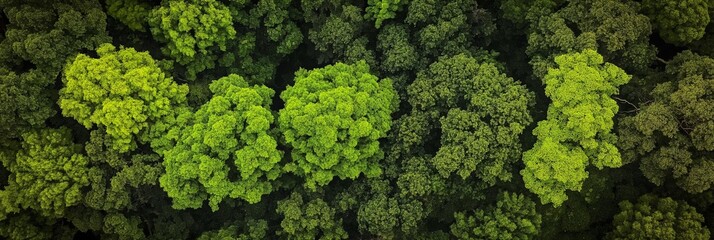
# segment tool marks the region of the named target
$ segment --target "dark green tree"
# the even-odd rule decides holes
[[[663,0],[644,0],[642,3],[644,12],[649,16],[654,26],[658,31],[660,36],[667,42],[678,45],[683,45],[699,39],[704,35],[706,28],[710,21],[709,9],[711,1],[705,0],[687,0],[683,1]]]
[[[437,127],[441,127],[441,145],[431,161],[433,165],[445,179],[453,172],[465,179],[473,174],[481,180],[492,185],[498,180],[506,181],[511,178],[510,166],[521,156],[519,137],[522,132],[532,121],[527,108],[533,104],[532,93],[501,72],[492,63],[479,64],[476,59],[463,55],[447,58],[442,58],[417,75],[416,79],[407,89],[412,112],[404,123],[409,125],[397,130],[411,131],[398,133],[404,137],[404,147],[408,148],[413,143],[425,143],[420,132],[436,131]],[[421,115],[427,120],[418,125],[413,124],[412,119],[417,120]]]
[[[714,150],[714,113],[710,111],[712,104],[712,93],[714,93],[714,59],[686,51],[679,54],[668,63],[663,77],[665,81],[658,84],[646,95],[647,99],[634,110],[636,114],[623,117],[619,122],[620,139],[619,144],[626,162],[638,162],[643,173],[653,184],[662,185],[669,179],[675,180],[678,186],[690,193],[700,193],[711,188],[714,183],[714,159],[711,154]]]
[[[278,235],[287,237],[289,239],[347,239],[347,232],[343,231],[342,220],[336,217],[336,211],[324,201],[318,198],[306,201],[300,193],[295,192],[288,198],[278,201],[276,210],[283,218],[280,224],[282,229],[278,232]]]
[[[649,36],[652,31],[648,18],[644,15],[638,13],[639,5],[633,1],[599,0],[582,0],[568,1],[566,6],[558,6],[561,1],[544,0],[522,1],[505,1],[502,5],[506,16],[518,15],[517,22],[524,21],[528,23],[528,44],[527,51],[535,76],[541,78],[547,73],[548,68],[556,67],[553,58],[558,55],[590,49],[595,49],[604,57],[605,61],[613,63],[629,71],[644,72],[655,58],[655,48],[649,44]]]
[[[474,211],[473,215],[461,212],[455,213],[456,222],[451,225],[451,231],[453,235],[460,239],[533,239],[539,234],[541,221],[541,215],[536,212],[536,204],[526,196],[507,192],[501,192],[495,206],[491,206],[485,209],[478,209]]]
[[[91,50],[103,43],[111,41],[106,32],[106,16],[100,3],[95,0],[46,1],[42,0],[0,0],[0,6],[7,21],[2,24],[4,38],[0,38],[0,102],[9,104],[0,104],[0,135],[4,138],[19,138],[24,129],[41,127],[45,120],[57,112],[52,108],[54,91],[49,88],[56,81],[67,58],[81,51]]]
[[[620,203],[621,212],[615,215],[613,222],[614,231],[607,235],[609,239],[705,239],[709,239],[710,235],[709,231],[704,225],[704,217],[693,207],[683,201],[676,201],[669,197],[661,198],[651,194],[641,196],[635,204],[628,201],[624,201]]]
[[[186,66],[186,75],[189,80],[195,80],[197,74],[208,69],[213,69],[219,61],[225,65],[229,62],[220,53],[227,50],[228,42],[236,40],[236,31],[232,24],[231,11],[222,3],[215,0],[193,0],[187,1],[167,0],[162,2],[161,6],[152,10],[148,16],[149,26],[154,37],[158,40],[168,44],[161,50],[164,54],[175,59],[177,63]]]

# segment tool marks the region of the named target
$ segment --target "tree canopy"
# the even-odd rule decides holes
[[[113,148],[120,151],[125,152],[135,147],[135,141],[134,136],[141,134],[148,128],[149,122],[157,121],[173,111],[172,106],[183,104],[186,100],[188,89],[185,85],[178,85],[159,68],[157,64],[147,52],[138,52],[131,48],[121,48],[117,50],[112,44],[104,44],[97,48],[98,59],[80,53],[65,69],[63,80],[64,86],[60,91],[60,98],[58,103],[64,116],[71,117],[89,129],[96,125],[104,127],[107,133],[114,140]]]
[[[119,0],[0,0],[0,239],[117,239],[121,240],[228,239],[545,239],[710,239],[714,223],[714,0]]]
[[[278,164],[282,157],[282,152],[276,149],[278,143],[269,129],[275,118],[269,108],[274,91],[264,86],[251,86],[239,75],[229,75],[211,83],[210,88],[214,96],[194,113],[188,112],[180,116],[180,124],[170,132],[168,137],[176,142],[174,146],[163,152],[166,173],[160,177],[161,185],[173,200],[173,207],[180,209],[201,207],[206,199],[213,210],[217,210],[220,202],[226,197],[243,199],[251,203],[259,202],[262,195],[270,193],[272,189],[271,180],[276,179],[283,171]],[[230,177],[236,173],[237,177]]]
[[[380,79],[370,73],[368,65],[363,61],[350,65],[339,63],[310,71],[302,69],[295,73],[295,84],[289,87],[279,95],[286,105],[279,113],[278,123],[286,142],[292,147],[292,162],[286,165],[286,170],[305,177],[306,187],[312,189],[329,183],[336,176],[342,179],[354,179],[363,173],[369,178],[380,174],[379,160],[384,156],[379,146],[379,139],[385,137],[387,132],[391,127],[391,113],[396,110],[398,100],[390,79]]]
[[[601,169],[605,167],[618,167],[622,165],[621,155],[616,147],[617,136],[611,132],[614,124],[613,118],[618,111],[617,103],[610,96],[618,93],[618,87],[628,82],[631,77],[618,67],[609,63],[604,63],[601,55],[591,49],[583,52],[561,55],[554,59],[560,68],[549,69],[543,81],[546,86],[545,93],[552,101],[548,108],[548,119],[539,122],[533,133],[538,139],[533,148],[523,153],[523,161],[526,167],[521,171],[526,187],[534,193],[538,194],[543,204],[552,203],[557,206],[567,199],[565,190],[579,191],[588,175],[586,168],[591,165]]]

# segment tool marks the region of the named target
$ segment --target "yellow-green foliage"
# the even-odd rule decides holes
[[[176,140],[176,144],[163,153],[166,172],[160,179],[161,185],[173,200],[173,205],[175,209],[200,208],[205,200],[209,199],[209,206],[214,210],[218,210],[218,204],[226,197],[243,199],[250,203],[258,203],[262,196],[272,191],[272,183],[282,172],[279,164],[283,153],[277,149],[277,142],[269,131],[274,120],[270,107],[274,91],[264,86],[251,86],[239,75],[230,75],[211,82],[210,87],[213,97],[195,112],[181,117],[184,122],[176,125],[177,129],[171,131]],[[233,165],[238,174],[237,180],[229,180],[229,172]]]
[[[591,164],[600,169],[604,167],[618,167],[622,165],[620,154],[615,145],[617,138],[611,131],[613,127],[613,118],[618,111],[618,105],[610,96],[618,93],[618,87],[628,82],[631,78],[623,70],[609,63],[603,64],[603,57],[593,50],[586,50],[582,52],[562,55],[555,58],[558,68],[550,69],[544,78],[545,94],[553,101],[548,109],[547,119],[539,122],[533,133],[538,139],[533,148],[522,155],[526,168],[521,171],[526,187],[534,193],[538,194],[543,204],[552,203],[557,206],[567,199],[566,190],[579,191],[588,174],[586,168]]]
[[[396,16],[396,12],[404,5],[409,2],[407,0],[368,0],[368,6],[366,9],[366,17],[370,19],[375,19],[375,28],[380,28],[383,22],[383,21],[394,18]]]
[[[0,191],[0,220],[4,219],[8,213],[30,208],[35,210],[47,217],[55,217],[62,216],[67,208],[81,203],[83,196],[82,188],[89,186],[88,158],[81,154],[82,145],[72,143],[71,131],[67,128],[53,129],[47,128],[42,130],[26,132],[22,136],[23,140],[22,147],[14,156],[3,155],[1,160],[3,165],[14,174],[8,179],[9,185]]]
[[[71,117],[89,129],[96,125],[106,128],[106,132],[114,141],[114,149],[125,152],[135,148],[135,136],[148,128],[150,124],[173,112],[173,106],[185,103],[188,86],[175,84],[171,77],[166,76],[147,52],[138,52],[132,48],[121,48],[117,50],[112,44],[104,44],[97,49],[98,59],[80,53],[65,69],[63,80],[64,86],[60,91],[60,98],[58,103],[64,116]]]
[[[369,72],[369,67],[362,61],[352,65],[339,63],[314,70],[299,70],[295,75],[295,83],[280,94],[286,106],[280,110],[279,125],[287,143],[292,147],[292,162],[287,165],[286,169],[304,177],[308,188],[312,189],[327,184],[336,176],[342,179],[355,179],[363,172],[367,176],[378,176],[381,172],[378,161],[384,156],[379,147],[379,139],[385,137],[387,132],[391,127],[391,114],[396,108],[396,94],[389,79],[380,80]]]

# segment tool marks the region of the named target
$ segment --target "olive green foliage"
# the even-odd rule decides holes
[[[406,118],[405,128],[399,129],[405,149],[424,141],[422,131],[436,131],[435,126],[441,126],[441,146],[431,161],[442,177],[447,178],[453,173],[465,179],[473,174],[482,181],[493,185],[497,180],[506,181],[511,178],[510,166],[521,156],[519,137],[527,125],[533,122],[527,108],[533,104],[533,95],[524,87],[502,73],[492,63],[479,64],[475,59],[462,54],[448,58],[442,58],[417,75],[416,79],[407,89],[412,112],[408,117],[424,116],[426,121],[417,124],[414,118]]]
[[[636,2],[607,0],[603,1],[583,0],[569,2],[567,7],[563,8],[560,12],[567,21],[575,24],[580,32],[589,32],[594,34],[598,46],[598,50],[603,56],[605,60],[629,71],[644,71],[654,59],[656,51],[649,41],[649,37],[652,32],[652,28],[646,16],[638,13],[639,7]]]
[[[371,179],[365,182],[359,182],[342,197],[339,202],[342,207],[357,203],[357,220],[361,231],[368,232],[384,239],[407,238],[416,237],[425,234],[422,222],[432,210],[430,205],[434,202],[423,201],[432,197],[439,197],[446,192],[443,179],[439,177],[435,171],[428,169],[424,158],[411,158],[408,169],[404,170],[404,178],[396,181],[398,186],[393,189],[390,185],[390,181],[383,179]]]
[[[117,50],[112,44],[105,44],[97,49],[98,58],[93,58],[84,54],[80,54],[66,67],[62,81],[65,85],[60,91],[60,98],[58,103],[64,116],[71,117],[90,130],[95,125],[105,127],[107,134],[113,139],[113,148],[121,152],[126,152],[134,148],[136,143],[135,136],[144,132],[149,127],[149,123],[156,121],[173,112],[172,107],[185,103],[188,89],[185,85],[178,85],[159,68],[156,63],[147,52],[138,52],[131,48],[121,48]]]
[[[251,29],[255,29],[263,27],[268,40],[277,45],[273,47],[278,55],[285,55],[294,51],[303,40],[303,36],[299,28],[292,18],[290,9],[292,0],[260,0],[254,7],[247,3],[243,6],[230,5],[231,13],[237,22]],[[250,15],[245,15],[246,11]],[[247,7],[253,7],[248,10]]]
[[[460,212],[454,214],[456,222],[451,226],[451,231],[458,239],[534,239],[540,231],[541,215],[536,212],[535,203],[525,196],[513,193],[505,192],[499,195],[496,205],[485,209],[486,210],[479,209],[475,211],[473,215]]]
[[[294,12],[292,0],[260,0],[256,2],[246,1],[233,1],[228,4],[238,36],[235,40],[228,42],[229,50],[225,51],[225,61],[224,65],[228,66],[228,72],[237,73],[252,82],[261,83],[272,81],[281,60],[287,55],[293,52],[303,41],[304,36],[296,22],[300,15]]]
[[[250,86],[240,75],[230,75],[212,82],[209,87],[214,96],[194,113],[188,112],[178,117],[180,123],[165,137],[174,139],[175,145],[163,152],[166,173],[160,177],[161,186],[173,200],[173,207],[177,209],[200,208],[205,200],[209,200],[209,205],[214,211],[218,209],[218,204],[226,197],[243,199],[250,203],[255,203],[261,201],[261,196],[272,192],[272,183],[281,173],[280,162],[283,153],[277,149],[277,142],[269,130],[274,120],[270,107],[274,91],[264,86]],[[234,180],[228,177],[232,174],[237,174]]]
[[[714,59],[698,55],[687,50],[677,55],[667,66],[664,82],[657,84],[649,94],[650,101],[639,106],[635,115],[624,117],[620,122],[620,137],[619,146],[623,151],[626,162],[640,161],[640,168],[645,177],[657,185],[663,185],[670,177],[675,180],[678,186],[690,193],[700,193],[709,189],[714,183],[714,159],[711,154],[714,150],[714,114],[711,110],[714,87]]]
[[[555,67],[553,59],[558,55],[588,49],[596,49],[602,54],[606,61],[611,62],[629,71],[644,71],[655,57],[655,49],[649,43],[649,36],[652,32],[649,20],[646,16],[638,13],[639,6],[637,3],[612,0],[595,1],[591,0],[582,0],[568,1],[567,5],[559,10],[555,8],[556,3],[549,0],[539,0],[529,4],[521,5],[515,1],[507,1],[501,6],[507,10],[506,14],[525,16],[524,20],[516,20],[529,22],[529,30],[527,52],[532,58],[530,62],[536,76],[542,78],[550,67]]]
[[[290,197],[279,201],[276,209],[277,213],[284,216],[280,224],[282,228],[278,235],[283,235],[290,239],[347,239],[347,234],[342,227],[342,221],[335,218],[335,210],[320,198],[314,199],[309,201],[305,201],[300,193],[293,193]]]
[[[710,233],[708,229],[703,226],[704,218],[695,208],[683,201],[677,201],[670,198],[660,198],[652,194],[648,194],[640,197],[636,203],[632,203],[629,201],[624,201],[619,204],[622,211],[615,216],[613,222],[614,230],[608,236],[609,239],[661,239],[665,240],[684,239],[709,239]]]
[[[104,131],[97,130],[91,132],[90,140],[85,146],[90,168],[88,176],[90,187],[85,192],[82,208],[75,209],[70,213],[66,214],[68,219],[82,231],[91,230],[101,232],[103,237],[127,239],[147,239],[141,227],[142,220],[139,216],[132,214],[130,210],[142,207],[146,202],[146,198],[157,191],[149,191],[152,186],[157,187],[159,175],[164,171],[160,163],[160,159],[157,155],[137,154],[130,157],[126,154],[122,154],[111,148],[112,142]]]
[[[0,222],[0,236],[4,237],[7,239],[30,239],[43,240],[48,239],[71,240],[77,231],[66,224],[61,224],[61,220],[54,218],[49,218],[30,213],[24,213],[20,214],[14,215],[6,220]]]
[[[246,224],[247,226],[239,232],[239,227],[236,225],[230,225],[221,229],[202,233],[197,239],[201,240],[230,239],[237,240],[265,239],[267,234],[268,226],[266,221],[262,220],[249,220]]]
[[[90,50],[100,44],[111,40],[106,34],[106,15],[103,11],[100,2],[91,0],[87,1],[72,0],[47,2],[40,0],[23,1],[19,0],[5,0],[0,3],[9,21],[1,47],[3,54],[3,63],[18,65],[25,61],[32,63],[38,68],[50,67],[54,70],[59,70],[64,63],[65,59],[81,50]],[[53,78],[45,80],[52,82]]]
[[[111,148],[112,144],[111,140],[104,131],[95,130],[91,132],[90,141],[86,143],[85,150],[90,161],[91,168],[89,176],[91,188],[86,194],[85,199],[85,206],[95,209],[108,211],[113,210],[122,210],[128,208],[134,208],[137,204],[132,198],[139,190],[148,186],[154,186],[158,185],[158,178],[163,172],[159,156],[152,154],[136,154],[130,157]]]
[[[374,52],[367,49],[368,39],[363,36],[367,25],[360,8],[352,5],[345,5],[340,7],[340,12],[333,12],[330,16],[325,19],[315,23],[317,26],[309,31],[308,37],[315,45],[315,49],[326,53],[322,56],[322,61],[334,58],[349,64],[355,63],[361,60],[366,61],[369,65],[373,65],[374,61]]]
[[[709,6],[710,1],[704,0],[685,0],[681,1],[671,0],[644,0],[642,3],[644,12],[649,16],[653,24],[658,31],[660,36],[667,42],[678,45],[683,45],[699,39],[704,35],[706,27],[710,23]]]
[[[370,73],[367,64],[363,61],[350,65],[339,63],[322,68],[310,70],[300,69],[295,74],[295,84],[289,87],[279,95],[285,102],[285,107],[280,110],[278,122],[286,141],[292,148],[292,161],[286,166],[286,170],[293,172],[305,178],[305,186],[311,189],[328,184],[336,176],[342,179],[355,179],[362,173],[369,177],[374,177],[381,173],[379,162],[383,156],[378,140],[386,136],[387,131],[391,128],[391,113],[395,111],[398,100],[390,79],[379,79]]]
[[[142,32],[146,31],[146,28],[149,14],[151,10],[151,6],[147,3],[140,0],[107,0],[107,14],[112,17],[116,19],[128,27],[133,30]]]
[[[391,78],[395,83],[395,88],[402,99],[408,99],[406,88],[416,76],[415,75],[442,57],[464,54],[485,62],[491,62],[503,69],[494,59],[496,53],[483,51],[490,43],[490,37],[494,32],[496,28],[492,15],[487,11],[479,6],[476,1],[419,1],[410,1],[405,5],[404,18],[389,22],[378,31],[376,44],[377,62],[375,68],[380,70],[382,74]]]
[[[13,173],[8,180],[8,185],[0,193],[1,204],[0,209],[0,220],[6,219],[8,213],[17,212],[22,209],[32,209],[47,217],[61,217],[69,207],[80,204],[83,197],[82,189],[90,184],[88,167],[89,159],[81,153],[81,145],[73,143],[70,130],[66,128],[54,129],[46,129],[27,132],[22,135],[22,147],[13,157],[6,154],[1,155],[2,165]]]
[[[414,28],[414,40],[419,46],[423,48],[422,52],[431,53],[435,59],[440,56],[457,54],[475,51],[475,48],[486,46],[488,41],[479,37],[490,35],[491,32],[495,30],[489,13],[479,8],[476,1],[468,1],[464,0],[450,1],[412,0],[409,4],[406,17],[403,22],[410,25]]]
[[[2,35],[0,39],[0,102],[13,104],[0,104],[0,137],[5,138],[18,138],[22,132],[28,128],[41,126],[45,120],[56,113],[52,106],[52,94],[48,89],[55,81],[60,72],[66,58],[83,50],[92,50],[100,44],[111,41],[106,32],[106,16],[99,2],[94,0],[46,1],[40,0],[0,0],[0,8],[3,12]]]
[[[567,199],[566,190],[579,191],[588,174],[586,169],[590,164],[600,169],[604,167],[618,167],[622,165],[621,155],[615,145],[617,138],[611,131],[614,123],[613,118],[618,111],[618,105],[610,96],[618,93],[618,87],[628,82],[631,77],[618,67],[609,63],[603,63],[603,58],[592,50],[558,56],[555,60],[559,67],[549,70],[543,81],[546,86],[545,93],[552,101],[548,109],[547,119],[539,122],[533,133],[538,139],[533,148],[522,155],[526,167],[521,171],[526,187],[532,192],[538,194],[543,204],[552,203],[557,206]]]
[[[214,68],[217,62],[227,61],[220,58],[220,52],[226,51],[228,42],[236,40],[236,31],[233,26],[231,12],[224,4],[215,0],[192,0],[188,1],[176,0],[165,0],[160,7],[154,9],[149,13],[148,20],[151,32],[156,39],[167,44],[161,51],[165,54],[170,56],[180,64],[187,67],[186,76],[189,80],[195,79],[197,74],[205,70]]]
[[[432,215],[455,211],[443,202],[459,201],[478,202],[483,196],[483,189],[500,181],[507,181],[511,179],[510,169],[520,156],[519,134],[532,122],[528,109],[533,103],[533,94],[501,72],[502,67],[494,63],[493,56],[487,53],[464,48],[454,51],[463,53],[448,57],[441,57],[437,61],[422,68],[422,62],[429,62],[432,56],[430,52],[415,51],[419,45],[412,44],[408,25],[389,24],[383,27],[378,37],[378,48],[388,54],[391,60],[385,59],[381,67],[403,81],[413,74],[416,78],[412,84],[398,86],[404,98],[403,105],[412,109],[395,121],[386,147],[387,155],[383,164],[385,173],[382,178],[359,183],[355,188],[346,192],[343,202],[359,201],[357,216],[360,229],[385,239],[416,238],[433,235],[425,229],[425,221]],[[454,40],[451,46],[456,49],[474,42]],[[462,11],[454,5],[448,9]],[[452,218],[453,214],[443,214],[448,218]]]

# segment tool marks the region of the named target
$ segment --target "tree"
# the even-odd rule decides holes
[[[425,223],[434,219],[453,218],[453,211],[466,209],[473,204],[480,203],[484,195],[484,190],[500,181],[512,180],[511,167],[520,155],[520,132],[532,121],[527,109],[533,104],[533,95],[526,88],[500,72],[497,66],[487,60],[479,61],[482,57],[472,57],[466,54],[460,54],[455,56],[443,57],[418,73],[413,83],[406,88],[407,98],[411,111],[396,120],[385,147],[387,155],[382,164],[385,174],[381,177],[354,184],[345,194],[345,198],[360,203],[356,208],[358,221],[361,229],[382,238],[416,238],[427,234]],[[383,30],[395,27],[388,24]]]
[[[598,52],[602,54],[605,60],[614,64],[628,71],[644,72],[655,58],[656,48],[649,43],[649,37],[653,30],[647,17],[639,12],[640,7],[637,3],[630,1],[616,1],[608,0],[604,1],[579,0],[570,1],[566,7],[559,11],[562,17],[575,24],[580,32],[590,32],[594,34],[598,45]]]
[[[197,238],[200,240],[227,239],[243,240],[260,239],[264,239],[267,237],[268,223],[264,220],[248,220],[245,227],[239,232],[239,226],[234,224],[217,230],[204,232]]]
[[[101,233],[102,237],[109,238],[134,239],[146,239],[142,226],[146,222],[154,222],[143,217],[134,210],[147,207],[151,195],[160,193],[158,186],[158,178],[163,171],[159,156],[154,154],[137,154],[131,155],[112,149],[112,141],[103,130],[96,130],[91,132],[89,141],[84,147],[89,160],[88,169],[89,186],[83,190],[84,195],[82,204],[63,216],[81,231],[85,232],[90,230]]]
[[[328,62],[332,60],[349,64],[354,64],[361,60],[366,61],[368,65],[375,66],[374,52],[367,47],[368,40],[365,36],[366,21],[362,15],[360,8],[347,4],[346,5],[337,7],[341,10],[332,12],[330,16],[316,20],[315,27],[309,31],[308,37],[315,45],[315,49],[324,53],[321,57],[321,62]]]
[[[376,61],[372,66],[379,71],[380,76],[388,77],[394,81],[394,86],[401,99],[408,99],[406,88],[416,78],[416,74],[441,58],[461,54],[475,58],[481,62],[491,62],[503,69],[495,60],[496,53],[482,50],[490,45],[490,37],[496,28],[494,20],[489,12],[481,7],[474,1],[401,1],[406,7],[404,16],[389,22],[382,27],[377,35],[377,46],[375,51]],[[401,109],[408,109],[407,101],[402,101]]]
[[[368,6],[366,9],[366,18],[373,19],[375,20],[375,27],[380,28],[383,22],[383,21],[394,18],[396,15],[396,13],[403,5],[408,4],[408,0],[368,0]]]
[[[388,196],[384,194],[378,194],[361,205],[358,212],[358,220],[361,229],[364,229],[376,235],[386,239],[394,239],[403,234],[407,236],[418,235],[420,222],[426,218],[426,210],[421,202],[413,199],[406,199],[402,201],[396,197]]]
[[[72,0],[47,2],[42,0],[23,1],[19,0],[8,0],[0,3],[9,21],[5,37],[0,48],[3,53],[2,61],[15,66],[20,65],[24,62],[30,62],[38,68],[50,67],[54,70],[59,70],[65,62],[65,58],[75,54],[80,50],[90,50],[105,42],[111,41],[106,32],[106,17],[99,2],[94,0],[86,1],[76,1]],[[51,83],[55,78],[45,79]]]
[[[0,137],[18,139],[21,133],[32,128],[39,128],[50,117],[56,114],[52,106],[54,99],[50,86],[54,84],[67,58],[81,51],[91,50],[103,43],[111,41],[106,32],[106,16],[97,0],[77,1],[73,0],[48,2],[43,0],[8,0],[0,2],[0,7],[3,11],[3,30],[0,46],[0,102],[13,104],[0,104]]]
[[[232,24],[233,20],[229,9],[219,1],[211,0],[195,0],[187,1],[167,0],[162,2],[161,6],[152,10],[148,17],[148,22],[153,36],[158,40],[168,44],[161,51],[176,60],[180,64],[187,67],[186,75],[189,80],[196,80],[196,74],[215,67],[215,63],[219,61],[226,66],[232,59],[222,59],[220,52],[227,50],[228,42],[236,40],[236,31]]]
[[[605,60],[629,71],[644,72],[655,57],[655,47],[649,44],[649,38],[652,28],[647,17],[637,12],[640,7],[637,3],[629,1],[625,2],[612,0],[597,1],[589,0],[568,1],[567,5],[559,9],[557,1],[539,0],[523,5],[517,1],[505,1],[502,6],[506,11],[505,16],[520,14],[516,21],[525,21],[529,22],[527,54],[532,57],[530,61],[536,77],[542,78],[547,72],[548,68],[555,67],[553,60],[555,56],[588,49],[595,49],[602,55]]]
[[[256,29],[264,27],[261,31],[266,32],[262,34],[256,30],[256,35],[266,35],[267,39],[275,45],[268,48],[274,48],[275,54],[282,55],[286,55],[292,52],[302,43],[303,37],[298,26],[291,16],[291,4],[292,0],[260,0],[250,9],[245,9],[253,3],[248,2],[234,1],[229,6],[232,15],[236,22],[249,29]],[[270,55],[274,53],[268,53],[265,55]]]
[[[293,8],[292,0],[260,0],[256,1],[230,1],[227,5],[231,13],[234,27],[239,34],[235,41],[228,41],[228,49],[225,53],[227,72],[241,75],[253,83],[264,83],[272,81],[278,66],[284,58],[298,48],[304,37],[298,24],[302,13]]]
[[[622,150],[626,162],[640,161],[640,168],[645,177],[658,186],[663,184],[670,178],[676,181],[677,185],[689,193],[700,193],[711,188],[714,183],[714,159],[710,156],[714,148],[714,115],[711,111],[711,93],[714,89],[714,59],[696,54],[685,50],[669,62],[663,77],[663,82],[657,84],[646,96],[648,101],[637,107],[635,115],[622,117],[619,125],[620,137],[619,146]]]
[[[428,131],[436,131],[437,126],[441,127],[441,144],[431,162],[444,179],[454,172],[464,179],[473,174],[478,178],[492,185],[498,180],[507,181],[511,178],[510,166],[521,155],[519,137],[522,132],[532,121],[527,108],[533,104],[533,95],[524,87],[502,73],[492,63],[479,64],[476,59],[461,54],[453,57],[443,58],[430,65],[428,69],[417,74],[417,78],[407,89],[412,112],[409,116],[418,116],[421,112],[428,120],[422,123]],[[399,132],[406,137],[421,137],[416,126],[411,124],[404,131],[415,131],[411,133]],[[403,141],[415,141],[409,139]]]
[[[0,220],[4,219],[9,213],[17,212],[23,209],[32,209],[46,217],[54,218],[63,216],[67,208],[80,204],[84,195],[82,189],[90,184],[89,179],[88,158],[81,153],[81,145],[73,143],[71,133],[68,128],[47,129],[26,132],[22,136],[22,148],[13,156],[3,155],[1,160],[3,165],[12,173],[9,177],[8,184],[0,194],[3,203],[0,214]]]
[[[148,17],[151,11],[152,6],[145,2],[142,2],[138,0],[106,0],[107,6],[107,14],[114,18],[131,29],[136,31],[145,32],[148,20]]]
[[[355,210],[360,231],[385,239],[414,238],[428,234],[425,230],[425,221],[434,209],[431,207],[443,203],[441,197],[449,192],[446,188],[446,182],[428,162],[428,158],[422,157],[410,157],[400,166],[393,163],[385,162],[385,174],[378,178],[362,178],[340,193],[336,201],[342,212],[350,213]],[[460,189],[468,193],[468,187]],[[473,196],[471,192],[466,194]],[[400,167],[403,169],[393,169]]]
[[[621,212],[616,215],[613,221],[614,231],[608,234],[608,239],[709,239],[710,233],[708,229],[704,226],[704,217],[696,211],[696,209],[683,201],[676,201],[671,198],[660,198],[651,194],[647,194],[640,197],[637,202],[633,204],[629,201],[624,201],[619,204]]]
[[[105,128],[107,133],[113,139],[113,148],[122,152],[126,152],[134,148],[136,143],[135,136],[143,133],[151,124],[172,113],[173,107],[185,103],[188,89],[185,85],[178,85],[159,68],[156,63],[147,52],[138,52],[132,48],[121,48],[117,50],[112,44],[104,44],[96,50],[100,58],[94,58],[80,53],[65,69],[63,80],[64,86],[60,91],[60,98],[59,103],[63,115],[74,118],[87,128],[97,125]]]
[[[483,47],[488,44],[487,40],[481,37],[490,35],[495,29],[489,14],[482,9],[479,9],[476,2],[463,0],[453,1],[411,0],[409,3],[407,14],[404,22],[410,25],[417,30],[413,32],[415,41],[422,48],[424,52],[431,53],[434,59],[444,55],[450,56],[474,51],[478,47]]]
[[[305,186],[313,190],[318,186],[324,186],[336,176],[342,179],[355,179],[363,172],[367,177],[374,177],[381,173],[378,161],[382,158],[383,154],[379,147],[379,139],[385,137],[387,132],[391,127],[391,113],[395,111],[398,101],[390,79],[377,79],[370,71],[365,61],[350,65],[339,63],[310,71],[302,69],[295,73],[295,84],[282,92],[280,97],[285,101],[285,107],[280,110],[278,122],[286,142],[292,147],[292,161],[284,168],[305,178]]]
[[[320,198],[313,199],[306,202],[300,193],[293,192],[290,197],[279,201],[276,209],[277,213],[283,215],[284,217],[280,224],[282,230],[278,232],[278,235],[283,235],[290,239],[347,239],[347,234],[342,227],[342,219],[335,219],[335,210]]]
[[[684,45],[699,39],[704,35],[706,28],[710,21],[708,0],[695,0],[679,1],[665,0],[661,1],[653,0],[644,0],[642,3],[644,12],[649,16],[655,28],[659,31],[659,35],[667,42],[677,45]]]
[[[579,191],[588,174],[586,169],[590,164],[600,169],[607,167],[615,168],[622,165],[620,154],[615,145],[617,138],[611,131],[614,123],[613,118],[618,111],[618,105],[610,96],[618,93],[618,87],[628,82],[631,78],[623,70],[609,63],[603,64],[603,58],[593,50],[586,50],[582,52],[562,55],[555,58],[558,68],[549,70],[543,81],[546,86],[545,93],[553,102],[549,105],[547,119],[539,122],[533,133],[537,138],[536,144],[522,155],[526,168],[520,171],[526,186],[532,192],[538,194],[543,204],[552,203],[557,206],[567,199],[566,190]]]
[[[91,132],[90,140],[85,146],[86,153],[91,167],[89,171],[91,188],[86,193],[84,204],[88,207],[99,210],[109,211],[116,210],[123,210],[127,208],[135,208],[138,203],[131,197],[138,195],[137,193],[143,187],[158,185],[158,178],[163,172],[159,156],[152,154],[134,154],[130,158],[128,154],[122,154],[116,150],[112,149],[112,141],[104,131],[96,130]]]
[[[167,138],[172,138],[175,144],[161,153],[164,157],[165,174],[160,177],[161,186],[173,200],[174,209],[200,208],[205,200],[209,200],[209,205],[214,211],[218,209],[218,204],[226,197],[243,199],[250,203],[260,202],[262,195],[272,192],[272,183],[282,172],[279,164],[283,152],[277,149],[277,142],[270,130],[274,117],[270,109],[274,91],[264,86],[250,86],[240,75],[230,75],[211,82],[210,87],[213,96],[209,102],[203,105],[194,113],[187,113],[179,117],[180,123],[167,134]]]
[[[495,206],[491,206],[485,209],[476,209],[472,217],[462,212],[455,213],[456,222],[451,225],[451,231],[458,239],[532,239],[536,237],[540,231],[541,215],[536,212],[535,203],[525,196],[519,194],[503,192],[498,195],[498,200]]]
[[[1,236],[7,239],[31,239],[35,240],[54,239],[68,240],[72,239],[77,231],[72,227],[55,218],[47,217],[29,212],[23,212],[18,214],[14,214],[7,219],[0,222],[0,236]]]

